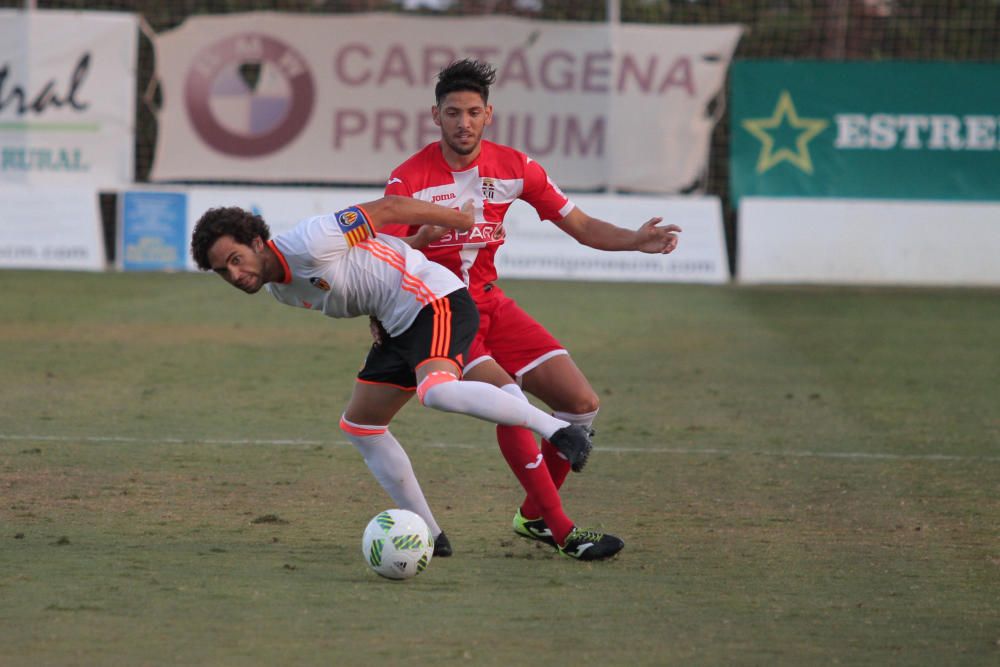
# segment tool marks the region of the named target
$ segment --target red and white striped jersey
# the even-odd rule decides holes
[[[392,337],[407,331],[424,305],[464,287],[456,277],[395,236],[376,235],[361,207],[352,207],[336,213],[308,218],[268,242],[282,263],[284,274],[282,281],[268,283],[265,288],[281,303],[319,311],[332,318],[347,318],[365,315],[374,315]]]
[[[392,172],[385,189],[386,195],[401,195],[456,208],[469,199],[475,202],[476,226],[467,231],[452,230],[442,238],[422,250],[426,256],[448,268],[463,280],[475,297],[481,292],[483,286],[497,278],[494,257],[504,239],[503,219],[510,205],[519,198],[533,206],[542,220],[562,220],[575,206],[548,177],[544,169],[525,154],[512,148],[484,140],[481,144],[481,152],[473,163],[463,171],[454,171],[445,161],[439,142],[431,143],[405,161]],[[394,225],[383,227],[382,233],[406,236],[416,233],[417,227]]]

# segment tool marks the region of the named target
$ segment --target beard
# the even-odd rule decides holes
[[[452,151],[459,155],[468,155],[475,151],[479,147],[481,140],[481,135],[476,137],[474,142],[468,145],[463,145],[458,143],[453,139],[448,137],[444,137],[444,141]]]
[[[246,286],[238,284],[234,286],[248,294],[256,294],[263,286],[263,282],[257,276],[253,276],[252,278],[246,281]]]

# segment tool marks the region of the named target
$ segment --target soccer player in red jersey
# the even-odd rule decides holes
[[[406,160],[391,173],[384,193],[404,195],[449,207],[471,198],[476,204],[476,226],[466,232],[432,227],[387,226],[383,231],[403,236],[429,258],[447,267],[466,283],[480,311],[480,328],[465,366],[466,374],[491,359],[519,383],[504,388],[512,393],[521,394],[521,388],[547,403],[556,417],[590,429],[599,408],[599,397],[561,344],[498,287],[494,257],[504,241],[503,218],[513,201],[520,198],[534,207],[542,220],[549,220],[581,244],[601,250],[667,254],[677,248],[679,227],[671,224],[661,226],[662,218],[652,218],[636,229],[623,228],[588,215],[568,199],[537,162],[518,150],[483,139],[484,128],[492,122],[493,108],[488,102],[490,85],[496,80],[494,67],[472,59],[454,62],[439,73],[432,112],[435,124],[441,128],[441,137]],[[546,468],[555,487],[560,489],[571,468],[568,462],[547,439],[542,441],[541,451],[513,437],[507,427],[497,427],[499,446],[513,469],[540,464]],[[531,487],[513,519],[516,534],[551,544],[555,542]]]

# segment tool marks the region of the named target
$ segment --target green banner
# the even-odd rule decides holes
[[[926,199],[1000,200],[1000,64],[880,62],[736,61],[731,70],[731,148],[730,181],[734,202],[743,196],[833,197]]]

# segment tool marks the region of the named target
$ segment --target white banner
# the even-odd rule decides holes
[[[317,215],[331,213],[356,204],[375,200],[382,196],[382,190],[373,188],[355,188],[333,189],[272,187],[268,188],[224,187],[192,187],[184,190],[187,194],[188,229],[186,238],[190,239],[194,225],[204,212],[211,208],[230,206],[238,206],[261,216],[268,225],[273,236],[288,230],[303,219]],[[188,252],[187,267],[191,270],[198,270]]]
[[[774,198],[743,197],[739,209],[738,275],[740,283],[880,284],[934,286],[1000,286],[1000,203],[972,202]]]
[[[697,183],[706,170],[711,132],[716,120],[709,105],[721,92],[730,60],[742,30],[740,26],[650,26],[536,21],[511,18],[427,18],[381,14],[325,16],[252,13],[239,15],[197,16],[155,38],[157,73],[164,94],[152,180],[218,180],[383,183],[392,168],[439,135],[430,115],[437,72],[456,58],[471,57],[493,62],[499,72],[489,100],[496,109],[488,137],[528,152],[563,188],[614,188],[655,192],[678,192]]]
[[[92,187],[42,186],[28,185],[0,185],[0,267],[24,269],[65,269],[98,271],[106,269],[106,257],[99,208],[98,191]]]
[[[101,187],[123,186],[133,180],[134,133],[137,44],[137,17],[132,14],[93,12],[0,10],[0,183],[90,184]]]
[[[716,197],[643,197],[633,196],[577,195],[570,198],[586,213],[624,227],[637,228],[652,217],[664,217],[664,224],[678,224],[683,230],[677,250],[668,255],[655,255],[636,252],[615,252],[601,251],[581,245],[550,222],[540,220],[533,208],[519,200],[511,206],[504,221],[507,237],[496,259],[499,277],[596,281],[647,282],[728,283],[729,273],[720,199]]]
[[[497,262],[500,278],[524,278],[601,281],[714,283],[728,283],[729,276],[720,200],[716,197],[658,197],[582,195],[571,199],[587,213],[622,226],[635,228],[656,215],[683,228],[679,248],[671,255],[652,255],[634,252],[602,252],[579,244],[549,221],[541,221],[529,204],[518,201],[512,205],[503,223],[507,231],[505,243],[498,253]],[[223,206],[238,206],[261,215],[274,235],[283,232],[304,218],[333,211],[382,197],[381,189],[351,188],[337,189],[289,188],[230,188],[202,187],[173,191],[187,193],[187,236],[189,240],[195,222],[207,209]],[[187,257],[187,268],[195,270],[193,259]]]

